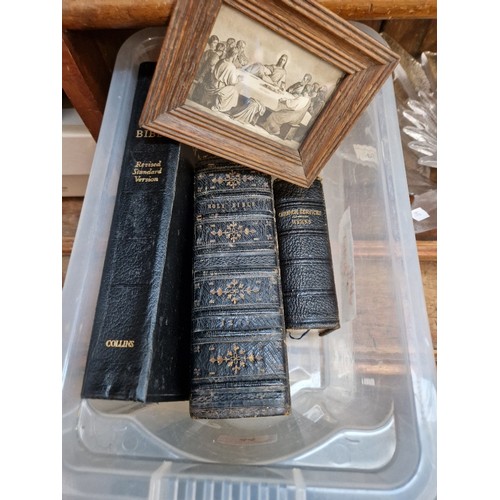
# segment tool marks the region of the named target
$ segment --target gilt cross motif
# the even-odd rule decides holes
[[[232,222],[227,224],[224,229],[220,227],[211,231],[211,235],[220,237],[224,236],[233,243],[239,240],[243,235],[255,234],[256,230],[252,228],[244,227],[236,222]]]
[[[217,289],[211,289],[210,292],[211,295],[216,295],[219,297],[225,297],[229,301],[234,304],[244,300],[246,296],[250,296],[252,293],[256,293],[261,290],[257,287],[251,287],[235,279],[231,280],[223,290],[221,286]]]
[[[221,365],[225,363],[227,367],[231,369],[234,374],[238,374],[242,369],[247,367],[249,363],[255,363],[262,360],[262,356],[251,353],[247,354],[241,347],[234,343],[233,348],[228,350],[225,356],[218,355],[217,357],[212,356],[209,360],[212,364],[217,363],[217,365]]]

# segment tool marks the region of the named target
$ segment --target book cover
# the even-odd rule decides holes
[[[276,215],[286,329],[291,330],[305,330],[318,329],[320,334],[325,334],[340,328],[338,307],[324,196],[321,180],[316,179],[308,189],[277,179],[273,185]]]
[[[139,127],[138,121],[154,70],[154,63],[141,63],[139,70],[108,243],[81,394],[83,398],[130,400],[143,402],[185,400],[189,397],[190,370],[185,356],[190,350],[192,240],[193,152],[174,141],[157,135]]]
[[[201,154],[195,172],[195,232],[193,272],[194,286],[192,346],[192,377],[190,412],[193,418],[230,418],[287,415],[290,410],[290,399],[283,310],[271,177],[216,157]]]

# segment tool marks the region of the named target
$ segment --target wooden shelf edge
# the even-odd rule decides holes
[[[143,0],[139,2],[132,0],[62,0],[62,23],[63,29],[74,30],[96,29],[139,28],[151,26],[165,26],[176,0]],[[362,21],[367,20],[398,19],[437,19],[437,0],[317,0],[320,4],[345,19]]]
[[[390,257],[390,249],[388,246],[387,242],[375,240],[359,240],[354,242],[354,252],[356,256],[360,256],[374,258],[379,258]],[[437,262],[437,240],[429,240],[419,241],[418,239],[416,243],[418,256],[421,262]]]
[[[68,256],[71,254],[73,247],[74,241],[74,237],[62,237],[62,255],[64,256]]]
[[[420,262],[421,261],[432,261],[437,262],[437,241],[417,241],[417,249]]]

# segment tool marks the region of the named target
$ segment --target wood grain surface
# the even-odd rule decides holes
[[[97,140],[103,116],[111,75],[111,71],[107,70],[104,64],[100,50],[93,39],[90,40],[79,32],[63,33],[62,40],[62,75],[64,91],[71,102],[81,103],[78,108],[79,113],[94,139]],[[99,68],[96,72],[95,68]]]
[[[141,28],[149,26],[162,26],[166,25],[176,0],[144,0],[140,1],[128,0],[62,0],[62,21],[63,29],[81,30],[103,28]],[[435,19],[437,15],[437,0],[319,0],[317,2],[345,19],[354,20],[411,19]]]

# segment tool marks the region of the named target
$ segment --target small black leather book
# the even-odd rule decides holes
[[[138,122],[154,70],[154,63],[144,63],[140,65],[107,249],[105,259],[81,394],[83,398],[111,399],[152,402],[189,399],[190,372],[189,363],[190,342],[192,245],[193,151],[172,140],[159,136],[139,127]]]
[[[251,170],[219,158],[199,152],[199,160],[195,173],[195,233],[193,275],[194,281],[194,298],[192,332],[192,377],[190,411],[192,417],[211,419],[287,415],[290,411],[290,399],[280,275],[272,192],[271,177]]]
[[[286,327],[290,330],[305,330],[318,329],[320,334],[325,334],[340,327],[336,292],[323,189],[321,181],[317,179],[309,188],[303,188],[282,180],[275,180],[273,186],[274,192],[282,283]]]

